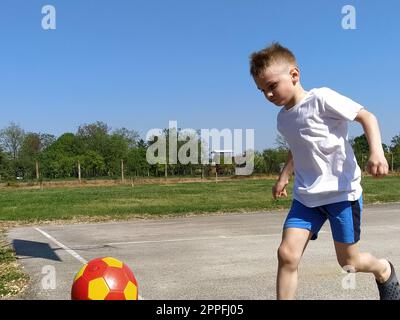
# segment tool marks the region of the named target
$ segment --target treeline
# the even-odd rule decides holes
[[[65,133],[57,138],[53,134],[26,132],[20,127],[14,123],[0,131],[0,173],[2,180],[15,178],[32,179],[38,178],[46,178],[50,179],[78,177],[78,163],[84,178],[106,176],[113,177],[121,174],[121,160],[126,162],[127,174],[143,172],[148,169],[146,158],[146,143],[141,139],[136,131],[123,128],[111,131],[107,124],[99,122],[79,126],[77,133]]]
[[[0,131],[0,181],[20,179],[26,180],[37,179],[55,179],[76,178],[81,174],[82,178],[90,178],[105,177],[114,178],[121,177],[123,172],[125,177],[150,176],[190,175],[205,176],[214,174],[216,169],[218,174],[235,174],[235,164],[222,164],[215,167],[211,165],[193,164],[162,164],[150,165],[146,159],[147,148],[155,141],[144,141],[135,130],[123,128],[113,130],[104,122],[80,125],[76,133],[65,133],[58,137],[47,133],[25,132],[19,125],[12,123]],[[278,136],[276,140],[277,147],[254,152],[254,169],[253,174],[276,174],[280,172],[287,156],[288,148],[282,137]],[[391,139],[391,145],[383,145],[390,168],[394,170],[400,170],[400,134]],[[368,160],[369,149],[366,137],[362,135],[351,140],[359,165],[363,168]],[[168,130],[164,131],[168,134]]]
[[[75,178],[81,175],[84,178],[121,178],[123,174],[127,179],[139,176],[149,176],[153,177],[175,175],[210,175],[212,171],[212,165],[190,164],[149,164],[146,158],[147,148],[156,141],[145,141],[141,139],[137,131],[121,128],[113,130],[104,122],[96,122],[79,126],[76,133],[65,133],[58,137],[47,133],[25,132],[19,125],[12,123],[0,131],[0,181],[10,180],[57,179]],[[234,174],[234,164],[223,164],[217,167],[219,174]],[[168,130],[164,130],[164,134],[168,137]],[[178,147],[184,143],[179,141]]]

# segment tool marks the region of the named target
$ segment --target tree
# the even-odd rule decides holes
[[[91,124],[86,124],[79,126],[76,136],[81,140],[85,148],[99,153],[104,156],[107,150],[108,134],[110,130],[107,124],[103,122],[98,121]]]
[[[275,140],[275,144],[276,144],[279,150],[283,150],[283,151],[287,150],[291,149],[290,148],[286,140],[282,135],[278,134]]]
[[[262,154],[258,151],[255,152],[254,161],[254,171],[257,173],[265,173],[267,169],[266,164],[266,162]]]
[[[1,150],[1,147],[0,149],[0,181],[7,179],[10,179],[12,175],[11,174],[12,171],[11,166],[10,160],[8,155]]]
[[[357,137],[355,137],[353,141],[354,141],[353,148],[355,152],[369,153],[369,146],[368,141],[365,134],[362,135]]]
[[[390,150],[390,157],[388,160],[389,164],[393,170],[398,170],[400,166],[400,133],[392,138],[391,143],[389,150]]]
[[[134,148],[129,151],[127,163],[127,172],[132,176],[143,175],[144,171],[146,174],[150,167],[146,159],[146,149],[144,148]]]
[[[36,133],[29,133],[25,135],[25,136],[20,149],[18,157],[18,162],[20,166],[20,170],[25,177],[30,178],[34,177],[36,172],[36,160],[38,160],[38,156],[40,152],[41,146],[40,139],[40,135]]]
[[[130,149],[128,154],[127,161],[127,170],[128,174],[133,175],[143,175],[145,172],[146,174],[150,172],[151,165],[147,162],[146,156],[147,150],[147,144],[143,139],[139,139],[137,143],[137,147]]]
[[[88,150],[84,155],[80,156],[80,160],[82,169],[85,175],[90,177],[94,177],[98,175],[103,175],[105,168],[104,158],[99,154],[96,152],[92,150]]]
[[[394,136],[391,141],[391,145],[390,148],[391,152],[396,153],[400,153],[400,134],[395,136]]]
[[[18,156],[18,153],[23,142],[25,134],[24,130],[18,125],[13,122],[11,122],[9,126],[4,129],[0,131],[0,143],[3,148],[6,152],[9,152],[14,160],[16,160]]]
[[[123,138],[124,140],[128,142],[128,147],[131,148],[135,148],[137,145],[138,141],[140,137],[138,132],[134,130],[130,130],[123,127],[123,128],[118,129],[114,130],[113,135],[119,136]]]
[[[109,135],[110,129],[106,123],[98,121],[91,124],[86,124],[79,127],[76,136],[81,142],[86,152],[89,150],[102,157],[102,161],[104,162],[105,170],[104,170],[110,177],[120,172],[120,162],[126,155],[127,147],[128,143],[121,134]],[[122,135],[127,133],[123,130]]]
[[[361,169],[364,170],[364,166],[366,163],[367,158],[369,154],[369,146],[368,141],[365,135],[365,134],[362,135],[357,137],[352,141],[354,141],[352,146],[358,163],[361,165]]]
[[[41,134],[41,133],[39,134],[40,138],[40,151],[44,150],[56,141],[56,137],[54,135],[45,133]]]
[[[125,136],[118,134],[114,133],[107,138],[107,152],[103,156],[106,165],[108,169],[109,175],[121,174],[121,160],[126,161],[128,157],[129,147],[130,142]]]
[[[39,157],[41,164],[41,171],[44,176],[53,178],[68,177],[76,175],[77,157],[84,154],[85,150],[81,140],[76,137],[73,133],[64,133],[53,143],[45,148],[41,153]]]
[[[21,145],[20,154],[26,154],[32,156],[36,155],[37,154],[41,151],[41,144],[40,135],[36,133],[27,133],[25,136]]]
[[[267,149],[263,151],[262,155],[266,164],[266,172],[269,174],[276,173],[280,173],[280,165],[286,162],[287,158],[288,151],[287,151],[280,149]]]
[[[139,141],[138,139],[137,147],[140,148],[147,149],[147,145],[148,146],[146,142],[142,139],[140,139]]]
[[[64,133],[53,143],[48,147],[44,150],[54,150],[60,153],[64,153],[70,156],[76,156],[84,153],[85,149],[86,150],[84,145],[81,140],[72,133]]]
[[[352,143],[353,150],[356,157],[358,163],[361,164],[361,169],[365,170],[364,169],[364,165],[365,165],[367,160],[368,160],[370,150],[368,140],[365,134],[362,134],[362,135],[350,140]],[[382,147],[385,153],[389,150],[387,145],[382,143]]]

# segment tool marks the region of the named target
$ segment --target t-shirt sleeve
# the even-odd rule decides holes
[[[327,88],[318,88],[318,93],[322,100],[324,109],[330,116],[338,119],[352,121],[355,119],[359,111],[364,108],[363,106],[354,101],[349,98],[342,95],[331,89]]]

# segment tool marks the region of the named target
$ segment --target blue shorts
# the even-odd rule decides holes
[[[305,206],[297,200],[293,200],[291,208],[284,224],[283,229],[290,228],[298,228],[310,230],[313,234],[311,240],[316,240],[318,236],[318,233],[327,219],[329,219],[333,238],[335,241],[343,243],[357,243],[360,239],[360,228],[363,202],[362,195],[357,201],[344,201],[311,208]]]

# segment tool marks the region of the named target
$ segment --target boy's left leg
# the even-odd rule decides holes
[[[375,277],[381,299],[386,300],[400,300],[400,286],[395,274],[393,266],[385,259],[378,259],[369,253],[365,252],[359,252],[358,243],[343,243],[335,241],[334,242],[338,261],[342,268],[347,267],[345,270],[355,272],[373,273]]]
[[[357,201],[344,201],[323,206],[319,208],[320,211],[325,212],[329,219],[334,240],[337,257],[339,263],[342,267],[349,266],[349,271],[372,273],[375,277],[381,299],[400,300],[400,286],[395,274],[395,271],[390,262],[384,259],[378,259],[369,253],[363,253],[359,252],[358,242],[360,241],[362,209],[362,196]]]
[[[384,283],[389,277],[391,272],[391,268],[389,262],[384,259],[378,259],[369,253],[365,252],[359,252],[358,243],[348,244],[350,243],[342,243],[334,241],[337,258],[340,265],[343,268],[347,266],[352,267],[348,269],[356,272],[373,273],[378,283]]]

